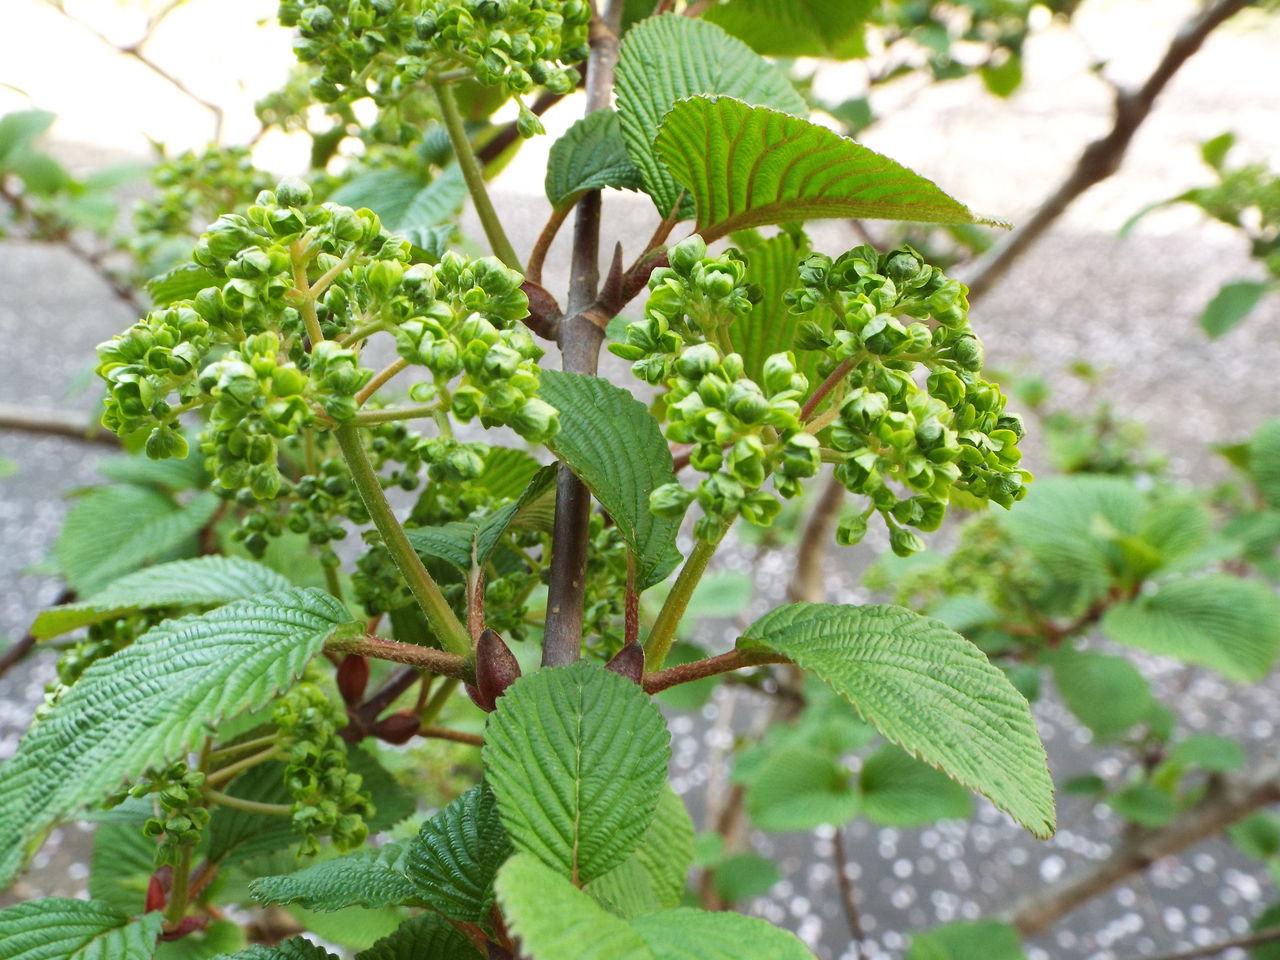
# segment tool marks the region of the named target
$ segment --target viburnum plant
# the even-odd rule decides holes
[[[1018,466],[1023,424],[983,372],[983,346],[969,322],[965,287],[910,248],[816,253],[799,224],[832,216],[950,224],[985,223],[926,179],[816,123],[785,74],[717,23],[614,0],[364,0],[289,3],[281,5],[317,98],[339,113],[371,97],[384,142],[427,142],[412,118],[437,117],[492,251],[473,258],[449,247],[449,233],[393,230],[369,209],[318,201],[312,184],[287,178],[211,222],[184,263],[152,285],[155,309],[97,351],[107,395],[103,423],[157,463],[132,467],[133,491],[79,504],[117,522],[117,539],[63,552],[81,599],[43,613],[34,632],[50,638],[87,626],[87,638],[67,647],[38,718],[0,774],[0,877],[8,883],[56,822],[96,805],[121,855],[147,861],[145,891],[100,884],[93,900],[36,899],[0,913],[0,956],[133,958],[218,954],[244,943],[220,902],[379,910],[396,922],[361,958],[786,958],[811,956],[799,940],[759,919],[680,906],[694,850],[690,817],[666,782],[670,733],[653,695],[681,684],[770,664],[792,664],[845,700],[886,739],[996,804],[1038,837],[1054,831],[1053,785],[1026,699],[970,640],[904,607],[789,603],[750,624],[730,653],[673,665],[666,662],[699,581],[734,524],[765,527],[825,469],[856,499],[834,536],[848,546],[879,524],[896,555],[918,552],[952,504],[1013,506],[1031,477]],[[519,136],[543,132],[526,96],[573,91],[583,71],[586,113],[552,148],[546,177],[550,223],[529,257],[518,256],[490,199],[462,105],[515,103]],[[482,743],[476,785],[423,823],[374,845],[413,805],[358,741],[405,743],[419,736]],[[605,188],[643,189],[662,221],[645,248],[599,261]],[[546,248],[573,215],[572,278],[563,305],[540,283]],[[223,955],[246,958],[329,957],[306,937]],[[300,540],[319,562],[324,587],[271,559]],[[440,716],[464,714],[461,687],[486,718],[481,735],[439,726]],[[225,536],[224,550],[173,560],[200,530]],[[609,328],[609,350],[632,365],[617,383],[596,374]],[[188,216],[209,198],[173,197],[173,217]],[[418,492],[406,520],[392,500]]]

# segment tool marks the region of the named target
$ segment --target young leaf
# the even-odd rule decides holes
[[[731,3],[714,6],[703,15],[705,19],[720,26],[762,55],[785,57],[809,56],[830,59],[858,59],[867,55],[864,34],[867,21],[876,8],[873,0],[735,0]]]
[[[163,915],[158,912],[149,913],[137,920],[101,901],[58,898],[46,898],[27,901],[0,911],[0,960],[148,960],[152,959],[163,922]]]
[[[558,207],[571,202],[587,191],[607,188],[638,190],[642,187],[640,172],[628,153],[617,114],[611,109],[602,109],[589,114],[575,122],[551,148],[547,166],[545,189],[551,205]]]
[[[1050,659],[1055,683],[1064,702],[1080,722],[1089,729],[1098,740],[1107,740],[1120,735],[1147,718],[1154,704],[1147,680],[1129,661],[1121,657],[1064,648],[1054,653]]]
[[[438,914],[426,913],[406,921],[392,934],[380,940],[368,949],[357,954],[356,960],[481,960],[482,955],[472,943],[447,920]]]
[[[213,606],[289,588],[290,584],[282,575],[260,564],[240,558],[211,555],[147,567],[114,581],[85,601],[53,607],[39,614],[30,631],[38,638],[45,639],[85,626],[141,610],[162,607],[186,607]]]
[[[649,509],[649,494],[657,487],[674,480],[671,455],[658,423],[643,404],[626,391],[598,377],[548,370],[542,372],[540,396],[560,412],[561,429],[547,445],[582,481],[611,516],[635,557],[637,586],[641,590],[663,580],[680,561],[675,542],[680,519],[655,516]]]
[[[913,935],[905,960],[1026,960],[1018,933],[1012,926],[988,921],[984,922],[950,924],[925,933]]]
[[[1247,758],[1244,748],[1239,741],[1226,737],[1209,734],[1191,734],[1179,742],[1170,750],[1168,758],[1172,762],[1211,772],[1225,772],[1242,769],[1246,766]]]
[[[0,882],[8,882],[20,867],[26,847],[57,819],[105,795],[122,783],[179,758],[201,745],[220,720],[262,706],[277,692],[287,687],[328,640],[342,632],[362,629],[338,600],[316,589],[290,589],[248,601],[239,601],[210,612],[161,623],[120,652],[91,664],[80,679],[25,736],[16,754],[0,770]]]
[[[4,167],[6,162],[11,156],[24,148],[50,127],[56,118],[56,114],[46,111],[34,109],[12,112],[0,117],[0,168]]]
[[[513,850],[501,822],[492,791],[483,783],[456,799],[423,825],[419,833],[409,844],[405,870],[419,900],[451,919],[467,922],[479,922],[486,917],[493,902],[493,883],[498,869]]]
[[[326,950],[301,937],[295,937],[273,946],[254,945],[230,955],[217,958],[217,960],[339,960]]]
[[[679,99],[700,94],[724,94],[798,115],[807,115],[807,105],[779,69],[718,26],[701,19],[666,15],[645,20],[627,33],[621,44],[617,69],[617,109],[627,147],[642,176],[645,189],[663,216],[670,214],[684,191],[659,158],[654,143],[662,119]]]
[[[1207,667],[1236,682],[1257,682],[1269,672],[1280,653],[1280,601],[1267,585],[1226,575],[1211,575],[1165,583],[1156,592],[1112,608],[1102,619],[1103,633],[1117,642]]]
[[[193,536],[212,519],[221,502],[213,493],[202,493],[186,506],[179,507],[170,498],[152,490],[133,486],[110,486],[91,491],[78,502],[69,513],[53,551],[69,584],[79,595],[92,595],[115,579],[137,569],[146,563],[194,551]]]
[[[1252,281],[1237,281],[1223,285],[1205,307],[1199,318],[1199,324],[1209,337],[1215,339],[1231,331],[1251,312],[1269,288],[1267,283]]]
[[[144,906],[150,878],[155,871],[156,842],[142,834],[141,822],[109,822],[98,825],[93,836],[88,892],[92,899],[131,915],[141,912]]]
[[[587,883],[621,863],[641,843],[654,817],[670,756],[669,737],[663,717],[638,685],[596,664],[581,662],[569,666],[543,669],[513,683],[488,719],[482,757],[488,783],[497,799],[500,818],[517,850],[527,851],[579,883]]]
[[[961,783],[985,795],[1039,837],[1051,835],[1055,821],[1052,786],[1045,753],[1025,699],[977,647],[936,621],[890,605],[861,607],[800,603],[778,608],[751,625],[737,644],[740,650],[769,650],[784,655],[829,684],[859,710],[884,736]]]
[[[1165,791],[1144,783],[1133,783],[1109,798],[1107,802],[1118,815],[1134,823],[1149,827],[1157,827],[1167,825],[1177,816],[1177,806],[1173,797]]]
[[[746,280],[758,288],[761,295],[748,315],[738,319],[729,326],[729,335],[733,347],[743,358],[746,375],[758,382],[763,381],[763,364],[769,355],[793,349],[796,330],[802,317],[790,310],[784,299],[785,293],[796,285],[798,259],[808,252],[808,241],[803,232],[784,230],[767,239],[754,230],[735,233],[730,239],[746,258]],[[820,379],[815,377],[819,351],[799,351],[796,355],[798,368],[816,384]]]
[[[1249,457],[1249,469],[1258,488],[1265,502],[1274,508],[1280,508],[1280,419],[1271,419],[1263,424],[1252,437],[1248,445]]]
[[[361,850],[352,854],[316,863],[292,874],[257,878],[250,883],[249,890],[255,901],[265,905],[282,905],[295,904],[311,910],[332,911],[354,906],[372,908],[400,905],[427,906],[406,874],[405,867],[409,843],[401,842]]]
[[[940,819],[967,819],[972,813],[972,798],[968,792],[934,768],[917,760],[898,747],[887,745],[866,759],[859,775],[859,785],[862,795],[864,815],[873,822],[881,825],[903,827],[921,826]]]
[[[826,753],[803,745],[797,745],[771,753],[760,767],[753,772],[746,794],[746,808],[753,822],[763,830],[780,832],[807,831],[824,824],[842,826],[857,815],[861,807],[860,796],[851,786],[849,772]]]
[[[930,181],[870,149],[800,117],[730,97],[697,96],[677,101],[663,119],[653,145],[675,180],[687,190],[697,209],[697,231],[708,241],[751,227],[822,218],[870,218],[937,223],[1002,223],[977,216]]]
[[[208,268],[194,263],[183,263],[151,279],[146,286],[147,293],[156,307],[166,306],[181,300],[194,299],[198,293],[206,287],[215,286],[223,279]]]

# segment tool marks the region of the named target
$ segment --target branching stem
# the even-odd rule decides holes
[[[712,541],[698,539],[686,560],[651,629],[645,644],[645,663],[653,670],[660,670],[674,640],[676,631],[695,590],[729,525],[725,522]]]

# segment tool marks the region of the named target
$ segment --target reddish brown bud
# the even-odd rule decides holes
[[[472,698],[483,709],[490,713],[495,707],[496,701],[505,691],[508,686],[521,676],[521,670],[516,659],[500,636],[493,630],[485,629],[476,643],[476,694]]]
[[[210,919],[208,915],[185,916],[173,930],[162,933],[158,939],[163,942],[170,942],[178,940],[197,930],[205,929]]]
[[[642,682],[645,665],[644,648],[638,643],[634,641],[623,646],[606,665],[607,669],[631,680],[638,685]]]
[[[152,875],[149,881],[145,902],[144,912],[150,912],[164,909],[166,900],[165,889],[158,876]]]
[[[370,670],[367,658],[361,655],[349,654],[341,662],[337,671],[337,685],[346,705],[358,705],[362,700],[369,680]]]
[[[404,744],[417,734],[420,725],[418,717],[413,712],[405,711],[389,715],[381,720],[374,726],[373,735],[386,742],[394,744]]]

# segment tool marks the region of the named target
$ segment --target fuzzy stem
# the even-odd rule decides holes
[[[494,254],[507,266],[518,271],[522,271],[522,265],[502,226],[488,193],[483,174],[463,125],[463,120],[452,90],[448,85],[437,82],[431,85],[441,107],[442,117],[465,181],[487,238]]]
[[[347,423],[355,425],[370,425],[394,421],[423,418],[434,416],[438,409],[438,403],[385,408],[379,410],[363,411],[355,414]]]
[[[268,748],[219,769],[207,776],[205,783],[209,786],[215,786],[229,781],[245,770],[272,759],[279,754],[279,746],[273,742]]]
[[[651,629],[645,644],[645,662],[650,670],[660,670],[674,640],[674,634],[697,586],[729,525],[725,522],[713,540],[707,541],[699,539],[687,558]]]
[[[680,684],[692,682],[741,669],[770,664],[787,663],[786,658],[768,653],[731,650],[726,653],[646,674],[643,680],[643,687],[647,693],[654,694]]]
[[[265,803],[232,796],[210,788],[206,785],[204,792],[204,796],[213,803],[251,813],[281,816],[292,816],[292,805]]]
[[[445,650],[467,660],[472,656],[471,643],[465,628],[454,613],[434,580],[411,545],[402,526],[396,518],[378,478],[369,460],[357,428],[353,425],[347,424],[337,428],[334,433],[362,500],[408,586]]]
[[[183,919],[186,913],[188,905],[188,889],[192,852],[191,847],[183,847],[179,862],[173,868],[168,905],[166,909],[166,921],[169,926],[176,927]]]

